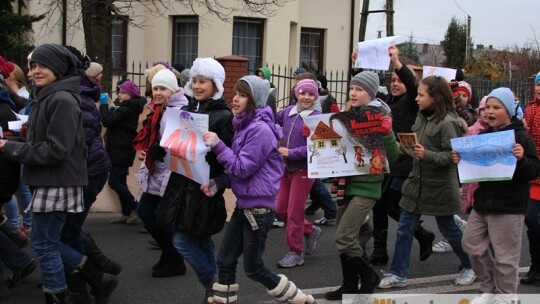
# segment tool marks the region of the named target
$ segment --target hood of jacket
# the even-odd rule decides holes
[[[99,100],[101,93],[101,89],[98,83],[91,79],[85,76],[81,77],[81,81],[79,87],[79,91],[82,97],[86,96],[95,102],[99,101]]]

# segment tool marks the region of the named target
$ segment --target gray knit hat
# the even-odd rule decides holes
[[[246,82],[250,86],[256,108],[262,108],[267,105],[267,101],[269,94],[270,89],[270,85],[269,81],[254,75],[248,75],[250,76],[245,76],[240,79]]]
[[[379,85],[379,77],[376,73],[369,71],[363,71],[353,77],[350,84],[353,85],[357,85],[361,87],[369,94],[371,98],[375,98],[376,95],[378,91]]]
[[[44,65],[50,69],[58,78],[62,78],[66,76],[72,76],[76,75],[77,68],[78,64],[78,60],[75,55],[62,46],[57,44],[43,44],[36,48],[33,52],[30,60],[30,64],[33,62],[38,62]]]

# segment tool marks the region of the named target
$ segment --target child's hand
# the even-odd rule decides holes
[[[213,197],[217,192],[217,186],[214,180],[215,179],[210,179],[209,184],[202,184],[200,188],[203,193],[207,196],[209,197]]]
[[[303,124],[302,129],[302,136],[306,138],[309,137],[310,133],[310,131],[309,127],[305,124]]]
[[[214,147],[218,144],[220,140],[217,134],[213,132],[205,132],[203,135],[203,139],[206,146],[213,148]]]
[[[524,150],[522,146],[518,143],[517,142],[514,146],[512,151],[514,155],[517,159],[517,160],[521,160],[523,158],[524,154]]]
[[[358,48],[355,47],[353,50],[352,55],[351,53],[351,58],[353,65],[354,66],[357,59],[358,53]]]
[[[451,155],[453,163],[457,165],[460,161],[460,157],[459,153],[455,151],[451,151]]]
[[[403,66],[399,60],[399,52],[398,48],[394,45],[391,45],[388,50],[391,61],[395,68],[399,70]]]
[[[387,136],[391,134],[392,130],[392,122],[391,118],[387,116],[383,116],[381,119],[382,123],[382,127],[381,125],[383,132],[381,133],[385,136]]]
[[[420,144],[416,144],[414,147],[414,154],[417,159],[422,160],[424,159],[425,155],[425,151],[424,147]]]
[[[278,148],[279,152],[280,152],[282,157],[288,157],[288,148],[283,147],[279,147],[281,148]]]

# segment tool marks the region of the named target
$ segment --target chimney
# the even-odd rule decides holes
[[[422,53],[428,53],[428,49],[429,47],[428,43],[425,43],[423,44]]]
[[[484,45],[482,44],[477,44],[477,50],[481,50],[484,49]]]
[[[493,49],[493,45],[489,45],[489,49],[492,50]]]

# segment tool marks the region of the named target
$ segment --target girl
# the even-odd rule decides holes
[[[273,113],[267,102],[270,86],[268,81],[255,76],[245,76],[238,81],[234,89],[235,93],[232,104],[234,116],[233,123],[235,134],[231,148],[227,147],[219,138],[216,133],[208,132],[203,137],[206,145],[212,147],[218,161],[225,166],[227,173],[210,181],[210,184],[200,186],[206,195],[213,196],[218,189],[230,187],[237,198],[236,207],[228,226],[218,256],[218,282],[213,285],[215,303],[236,303],[236,295],[238,288],[236,281],[236,267],[239,256],[244,253],[244,269],[249,278],[262,284],[267,288],[269,294],[283,301],[291,303],[315,303],[312,295],[306,295],[284,276],[275,274],[264,265],[262,258],[268,231],[274,218],[275,197],[278,191],[278,184],[284,170],[283,158],[278,150],[278,141],[283,137],[279,126],[273,123]]]
[[[295,85],[295,95],[298,101],[296,105],[289,106],[278,113],[278,123],[282,126],[284,134],[284,146],[279,148],[281,155],[285,158],[286,170],[281,180],[277,200],[276,212],[280,219],[284,220],[286,224],[287,243],[290,251],[276,264],[280,267],[287,268],[303,265],[304,261],[304,235],[306,239],[305,255],[310,255],[315,251],[318,240],[322,232],[320,228],[315,226],[304,217],[305,201],[315,180],[307,178],[307,155],[306,138],[302,133],[303,117],[321,114],[320,104],[315,103],[318,97],[318,85],[313,79],[302,79]]]
[[[473,268],[481,280],[480,290],[482,294],[471,302],[475,304],[488,303],[517,303],[517,292],[519,264],[521,252],[522,229],[529,198],[530,181],[537,177],[540,169],[540,163],[533,140],[528,134],[518,112],[518,106],[515,102],[514,95],[509,88],[498,88],[489,93],[486,105],[486,110],[489,126],[483,133],[496,132],[510,130],[514,131],[516,143],[512,151],[517,160],[515,171],[511,180],[501,181],[480,182],[478,188],[474,194],[474,204],[463,239],[463,246],[471,258]],[[452,152],[454,163],[459,163],[460,158],[458,153]],[[493,256],[489,251],[490,244],[493,249]]]
[[[413,168],[402,187],[403,195],[399,204],[401,211],[395,246],[395,252],[389,272],[385,274],[378,287],[383,289],[406,286],[406,278],[408,271],[412,243],[413,231],[422,215],[431,215],[435,216],[439,230],[449,241],[454,251],[460,260],[462,269],[455,281],[456,285],[469,285],[474,282],[475,276],[468,257],[461,246],[462,232],[454,221],[453,215],[460,211],[459,185],[454,164],[452,163],[450,139],[462,135],[457,120],[457,115],[454,111],[453,98],[451,88],[444,78],[437,76],[430,76],[421,80],[418,89],[417,103],[420,111],[411,130],[417,134],[419,143],[414,146]]]

